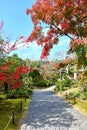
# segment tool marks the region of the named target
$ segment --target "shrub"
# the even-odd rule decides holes
[[[39,87],[47,87],[47,81],[45,80],[40,80],[35,84]]]
[[[63,83],[62,80],[57,80],[57,82],[55,84],[58,90],[61,91],[64,89]]]
[[[12,98],[25,97],[25,96],[28,97],[33,93],[33,89],[32,89],[28,87],[20,87],[22,88],[18,88],[14,90],[15,89],[10,88],[8,89],[7,98]]]
[[[65,87],[69,87],[71,82],[72,81],[68,78],[67,78],[62,81],[63,83],[64,88]]]

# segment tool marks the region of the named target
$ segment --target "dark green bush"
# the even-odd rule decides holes
[[[32,89],[28,87],[19,87],[21,88],[14,89],[10,88],[8,89],[7,98],[12,98],[25,97],[25,96],[28,97],[33,93],[33,89]]]
[[[65,79],[60,82],[62,82],[62,86],[63,90],[68,89],[66,88],[70,87],[70,82],[72,81],[68,80]]]
[[[58,90],[61,91],[65,88],[64,87],[62,80],[57,80],[57,82],[55,84]]]
[[[65,77],[65,79],[61,80],[57,80],[55,84],[57,86],[57,90],[62,91],[66,88],[64,87],[70,87],[71,80],[69,78]]]
[[[83,100],[87,99],[87,93],[80,93],[80,98]]]
[[[66,78],[62,81],[63,83],[64,88],[65,87],[69,87],[71,82],[72,81],[68,78]]]
[[[37,87],[47,87],[47,81],[45,80],[40,80],[36,83]]]

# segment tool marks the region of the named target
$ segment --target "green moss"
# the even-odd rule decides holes
[[[82,113],[85,115],[87,115],[87,92],[83,93],[85,92],[81,92],[82,88],[80,87],[72,88],[74,87],[70,88],[66,90],[61,93],[59,92],[61,91],[56,92],[57,94],[64,98],[66,98],[66,92],[67,94],[67,99],[65,100],[69,101],[67,102],[73,105],[75,107]],[[76,97],[76,101],[75,98],[74,97]]]
[[[81,112],[85,115],[87,115],[87,101],[81,101],[79,99],[75,105],[75,107],[77,107],[80,111]]]
[[[26,103],[24,98],[19,98],[17,99],[5,99],[0,101],[0,130],[4,130],[4,129],[6,126],[12,114],[12,110],[13,112],[14,110],[16,111],[15,114],[15,123],[16,124],[12,125],[12,120],[11,122],[6,130],[19,130],[20,125],[25,113],[29,103],[30,99],[29,97],[26,101]],[[18,107],[21,100],[23,104],[22,109],[23,110],[18,111],[15,110],[18,109]]]

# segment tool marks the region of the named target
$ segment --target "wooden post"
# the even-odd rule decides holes
[[[65,96],[66,96],[66,100],[67,98],[67,92]]]
[[[26,101],[26,94],[25,96],[25,103]]]
[[[20,111],[22,108],[22,101],[20,101]]]
[[[14,124],[14,110],[12,113],[12,124]]]
[[[76,98],[74,96],[74,104],[76,104]]]

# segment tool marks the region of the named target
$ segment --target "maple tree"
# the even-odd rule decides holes
[[[28,73],[34,70],[33,68],[20,64],[21,60],[15,53],[13,56],[6,59],[5,64],[2,60],[2,62],[0,66],[0,85],[1,83],[3,87],[3,83],[6,82],[8,85],[8,87],[13,87],[11,88],[15,89],[22,86],[23,82],[22,84],[22,75],[26,74],[28,71]]]
[[[26,12],[27,15],[31,14],[31,18],[34,25],[34,28],[32,32],[27,38],[25,42],[31,42],[35,40],[36,41],[38,45],[42,45],[43,46],[42,55],[41,53],[41,58],[45,58],[48,54],[49,55],[50,50],[53,46],[53,45],[58,43],[59,37],[64,35],[68,36],[71,40],[70,44],[70,48],[74,50],[74,49],[77,45],[82,44],[84,45],[87,44],[87,0],[36,0],[36,2],[32,7],[31,9],[27,9]],[[44,25],[46,25],[45,27],[47,28],[47,32],[44,33]]]
[[[29,68],[28,66],[24,66],[20,65],[22,66],[18,66],[13,73],[8,73],[8,71],[7,72],[6,69],[7,71],[9,67],[10,66],[6,66],[5,68],[5,72],[4,71],[2,68],[2,66],[0,66],[0,81],[3,82],[7,82],[9,86],[12,86],[15,90],[18,86],[19,87],[22,85],[21,76],[22,75],[28,72],[34,71],[33,70],[33,68]]]
[[[33,69],[27,66],[24,66],[20,65],[19,60],[21,63],[21,59],[18,58],[16,54],[13,55],[13,59],[13,61],[12,59],[12,58],[8,60],[10,60],[10,63],[9,61],[4,63],[5,64],[1,63],[0,64],[0,83],[3,87],[3,83],[4,83],[8,84],[9,88],[11,85],[13,88],[14,89],[15,89],[21,86],[22,84],[21,75],[22,75],[33,70]],[[3,55],[0,55],[0,59],[1,58],[3,59],[5,55],[4,56],[4,52],[7,56],[11,51],[18,49],[18,45],[21,44],[21,46],[25,46],[24,45],[22,42],[22,38],[23,40],[24,36],[20,36],[16,41],[12,43],[10,39],[10,37],[4,37],[4,33],[3,28],[4,23],[2,20],[0,23],[0,53]],[[13,63],[13,62],[14,61],[16,62]],[[12,61],[11,63],[11,59]]]

